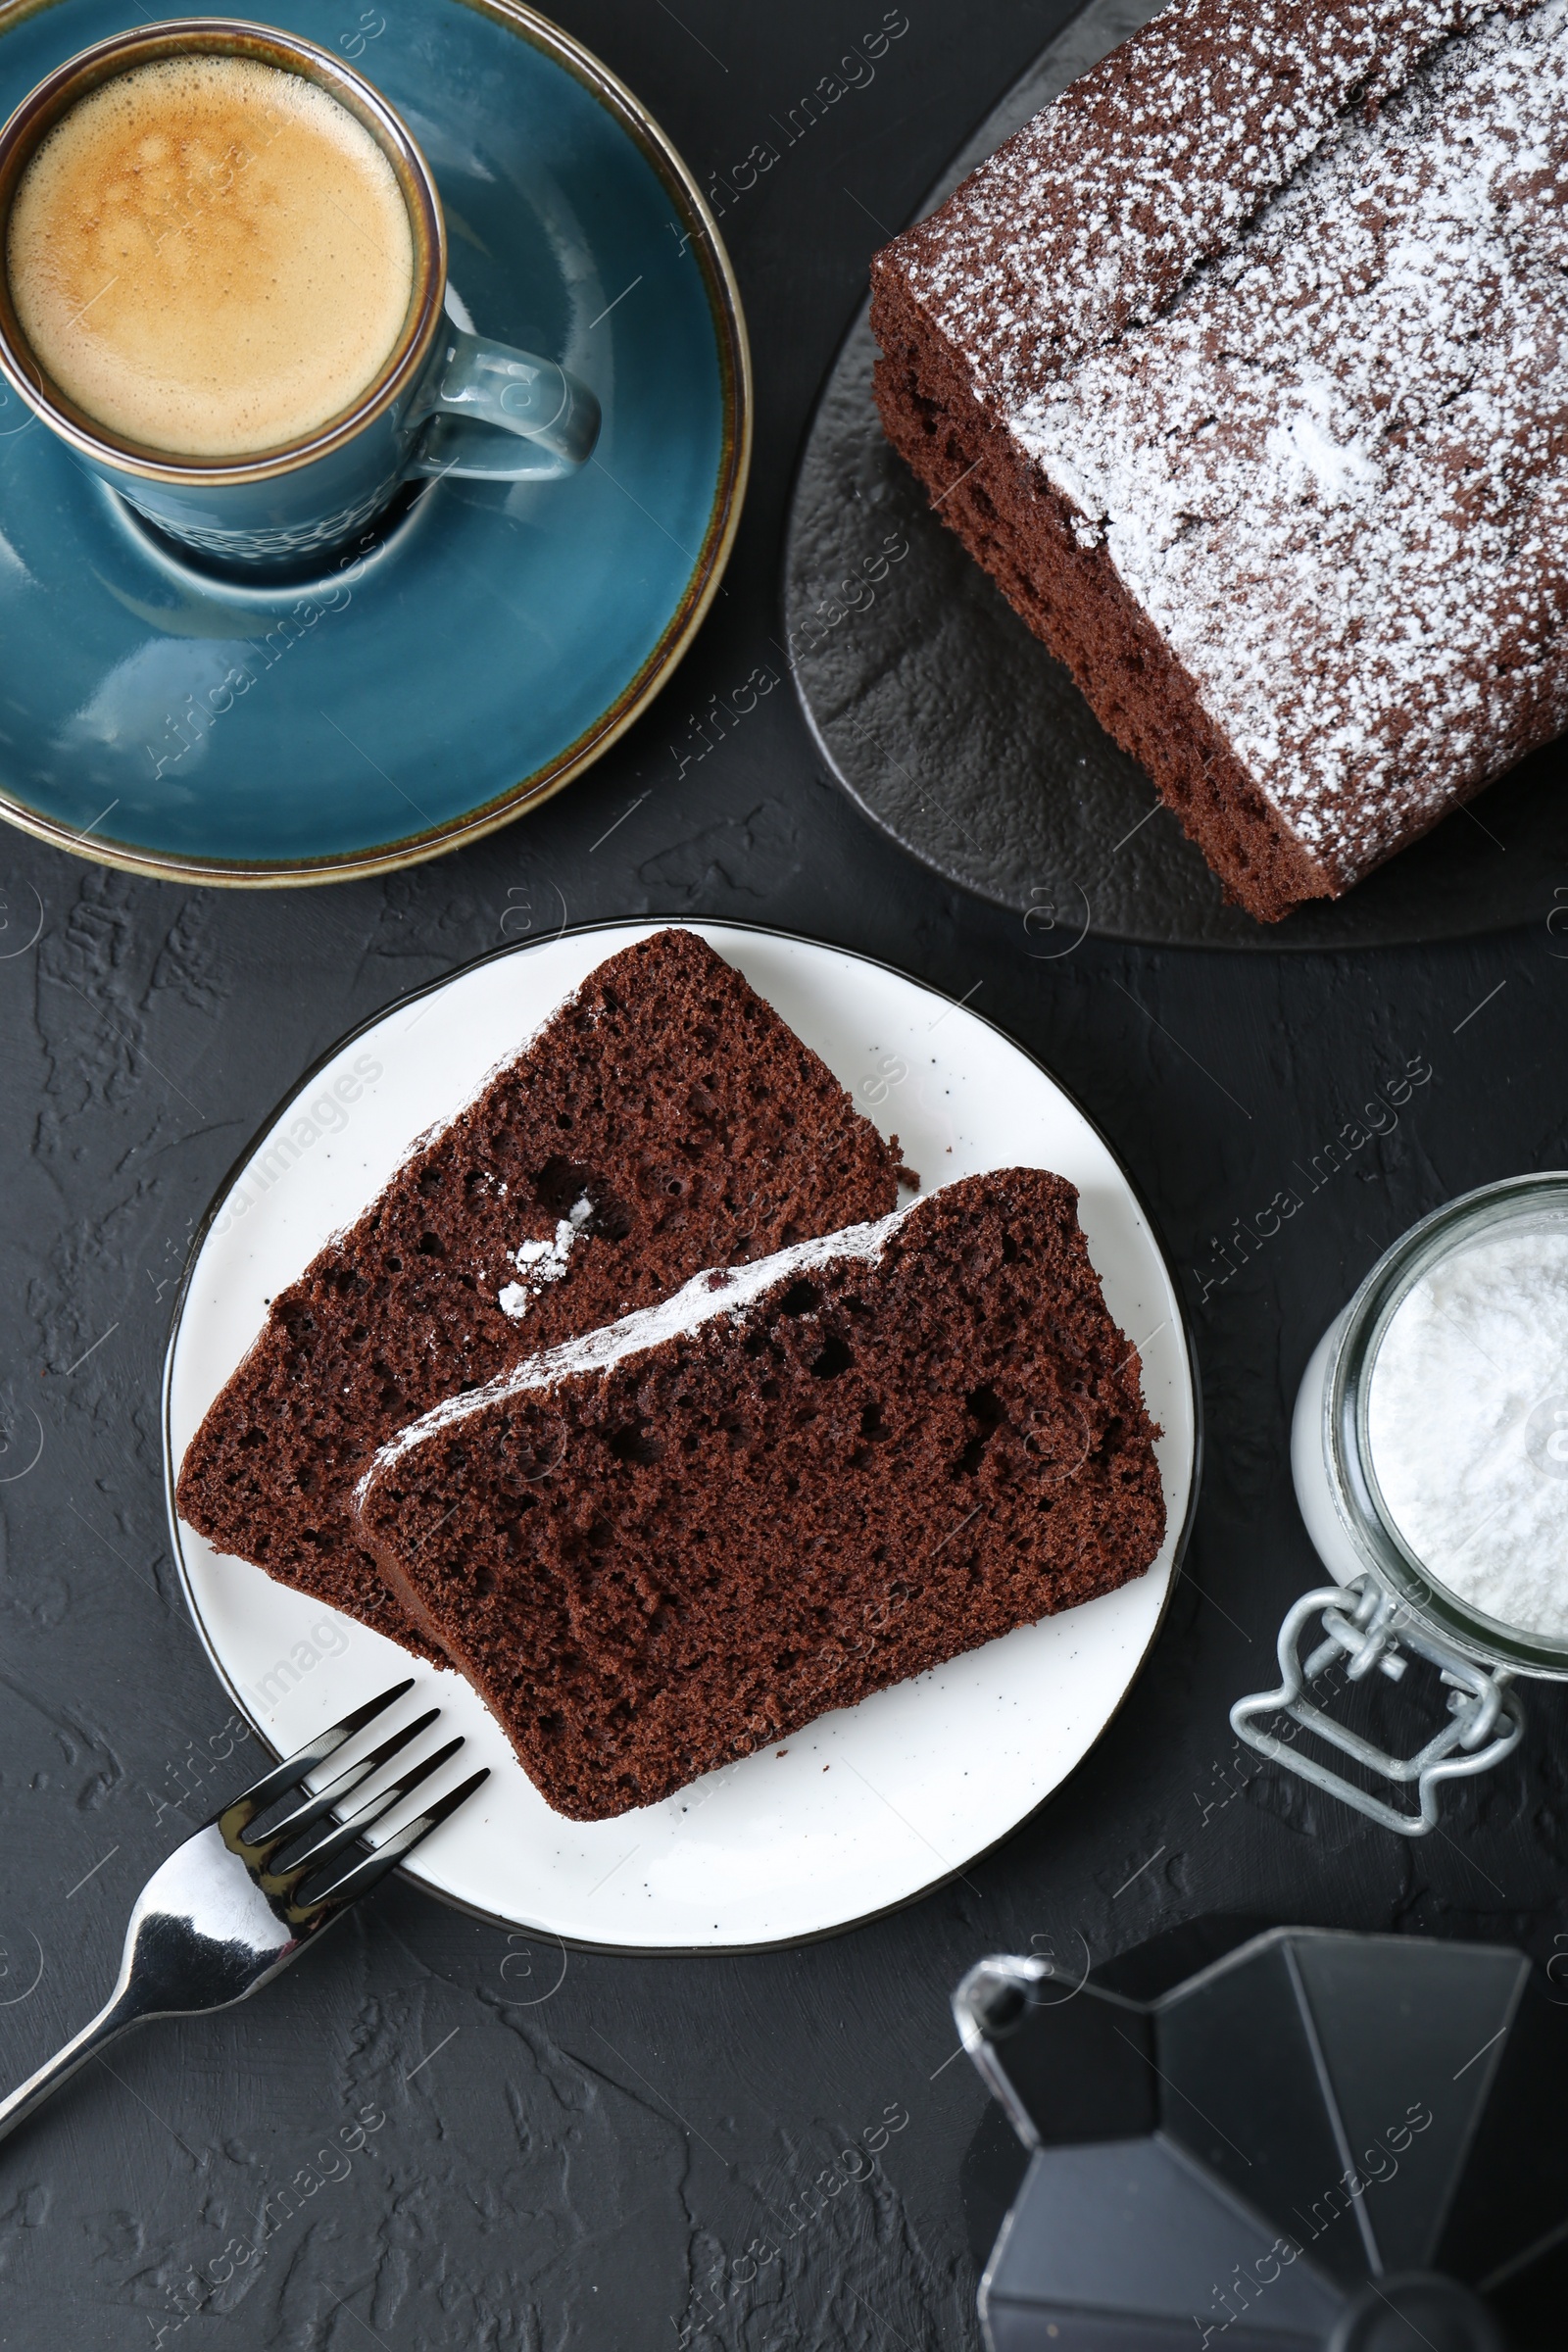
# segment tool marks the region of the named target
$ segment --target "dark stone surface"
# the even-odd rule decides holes
[[[1226,1707],[1271,1673],[1275,1625],[1314,1568],[1291,1496],[1285,1436],[1297,1377],[1324,1323],[1387,1241],[1448,1194],[1520,1168],[1561,1163],[1567,939],[1549,927],[1559,883],[1545,877],[1530,929],[1380,953],[1231,956],[1084,942],[1069,956],[907,859],[823,777],[784,674],[776,598],[789,480],[815,395],[862,289],[866,257],[1059,22],[1054,1],[988,0],[911,18],[874,73],[789,149],[775,122],[879,17],[808,0],[786,13],[592,0],[567,20],[644,97],[706,174],[771,138],[781,158],[724,219],[751,315],[760,385],[758,469],[728,590],[680,674],[641,727],[561,800],[473,851],[379,884],[301,894],[210,894],[132,881],[3,837],[0,1475],[1,2072],[18,2078],[96,2008],[113,1975],[129,1899],[150,1866],[244,1765],[192,1630],[164,1548],[157,1389],[174,1281],[194,1220],[268,1107],[346,1026],[534,921],[700,912],[778,923],[881,956],[988,1012],[1054,1068],[1109,1135],[1159,1217],[1196,1311],[1210,1440],[1198,1535],[1153,1657],[1105,1738],[1060,1795],[966,1880],[853,1936],[760,1957],[624,1960],[531,1946],[397,1888],[250,2006],[209,2021],[149,2029],[89,2071],[0,2153],[0,2341],[32,2352],[177,2345],[673,2352],[683,2333],[730,2352],[974,2346],[974,2277],[959,2181],[986,2100],[954,2045],[947,1994],[976,1955],[1034,1944],[1101,1962],[1209,1911],[1515,1940],[1543,1959],[1568,1931],[1568,1751],[1559,1693],[1536,1686],[1522,1758],[1455,1802],[1446,1835],[1409,1847],[1237,1754]],[[1299,1173],[1408,1055],[1434,1068],[1391,1129],[1314,1190]],[[225,2276],[270,2194],[293,2181],[297,2213],[177,2331],[180,2285]],[[781,683],[705,755],[689,720],[761,667]],[[345,2178],[306,2194],[316,2153],[364,2106],[386,2117]],[[1227,1277],[1219,1245],[1291,1183],[1304,1207]],[[854,2141],[876,2156],[864,2178],[828,2202],[809,2185]]]

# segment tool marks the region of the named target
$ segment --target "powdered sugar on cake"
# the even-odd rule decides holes
[[[877,1263],[892,1234],[920,1203],[913,1202],[874,1222],[853,1225],[831,1235],[811,1239],[736,1267],[704,1270],[662,1301],[634,1312],[610,1325],[533,1356],[481,1387],[443,1401],[379,1449],[354,1492],[358,1503],[374,1478],[424,1440],[506,1397],[547,1390],[575,1375],[604,1371],[626,1357],[696,1330],[722,1315],[734,1319],[776,1285],[849,1262]]]
[[[553,1238],[526,1240],[514,1250],[513,1260],[522,1280],[504,1286],[498,1294],[498,1303],[508,1316],[518,1321],[525,1315],[543,1288],[564,1276],[574,1244],[578,1241],[594,1210],[586,1193],[574,1203],[566,1218],[558,1220]]]
[[[1400,89],[1424,55],[1494,15],[1500,0],[1365,0],[1326,11],[1298,0],[1177,0],[1136,37],[1081,77],[985,163],[930,221],[901,240],[910,292],[971,367],[981,401],[1009,408],[1134,321],[1153,317],[1200,264],[1229,249],[1260,209],[1336,131],[1348,107],[1374,108]],[[1527,14],[1532,0],[1501,0],[1505,14]]]
[[[1181,45],[1200,0],[1186,0],[1142,35],[1136,74],[1113,57],[1027,127],[909,242],[908,284],[1019,447],[1073,509],[1079,546],[1100,548],[1184,669],[1243,766],[1327,871],[1348,881],[1452,802],[1568,722],[1568,337],[1562,336],[1568,241],[1568,0],[1489,13],[1448,0],[1334,11],[1320,27],[1274,0],[1228,13],[1221,37]]]

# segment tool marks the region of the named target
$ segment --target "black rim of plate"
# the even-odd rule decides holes
[[[1568,899],[1568,744],[1550,744],[1337,902],[1313,902],[1276,924],[1262,924],[1223,902],[1219,884],[1142,770],[1101,728],[1077,689],[928,505],[925,493],[885,440],[869,395],[875,347],[862,304],[834,361],[808,430],[792,490],[783,575],[784,644],[808,727],[825,768],[872,822],[943,878],[1017,913],[1046,956],[1067,955],[1086,934],[1143,944],[1231,949],[1348,950],[1475,936],[1550,920]],[[1148,0],[1092,0],[991,112],[912,217],[921,219],[1016,127],[1153,13]]]
[[[1040,1071],[1096,1137],[1110,1157],[1148,1233],[1174,1298],[1191,1396],[1193,1433],[1185,1512],[1176,1536],[1165,1597],[1120,1696],[1080,1758],[1054,1787],[988,1844],[889,1904],[829,1927],[748,1944],[620,1944],[562,1936],[559,1930],[500,1915],[441,1889],[403,1863],[390,1876],[497,1930],[546,1936],[567,1949],[628,1956],[714,1957],[770,1951],[824,1941],[910,1908],[997,1851],[1071,1786],[1123,1709],[1159,1641],[1181,1575],[1198,1509],[1203,1455],[1202,1389],[1193,1324],[1164,1237],[1120,1154],[1068,1088],[1009,1033],[967,1004],[964,1011],[990,1029]],[[213,1671],[268,1757],[282,1760],[215,1649],[191,1588],[175,1502],[175,1468],[170,1424],[173,1365],[191,1283],[210,1229],[262,1143],[326,1065],[351,1044],[389,1017],[485,965],[554,944],[563,937],[705,924],[818,949],[875,967],[928,995],[941,995],[927,983],[879,957],[767,925],[690,913],[605,918],[491,950],[392,1001],[337,1038],[275,1103],[224,1175],[193,1234],[172,1310],[162,1380],[160,1413],[166,1506],[172,1553],[186,1608]]]

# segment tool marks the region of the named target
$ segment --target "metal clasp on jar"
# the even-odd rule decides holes
[[[1524,1716],[1507,1668],[1489,1670],[1428,1631],[1368,1572],[1344,1585],[1314,1589],[1294,1603],[1280,1630],[1278,1651],[1282,1679],[1279,1689],[1243,1697],[1232,1707],[1230,1720],[1237,1735],[1260,1753],[1403,1837],[1421,1837],[1436,1827],[1442,1784],[1485,1772],[1510,1754],[1523,1734]],[[1375,1670],[1400,1683],[1409,1663],[1406,1650],[1436,1666],[1446,1689],[1449,1720],[1415,1754],[1399,1758],[1380,1748],[1309,1701],[1304,1692],[1338,1661],[1348,1659],[1347,1680],[1358,1683]],[[1272,1714],[1285,1716],[1398,1788],[1414,1786],[1419,1811],[1411,1812],[1390,1803],[1259,1725]],[[1320,1615],[1324,1638],[1303,1661],[1300,1656],[1301,1633],[1314,1614]]]

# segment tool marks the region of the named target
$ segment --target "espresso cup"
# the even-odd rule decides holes
[[[596,442],[601,415],[594,393],[554,362],[460,329],[446,314],[447,247],[443,211],[431,172],[406,123],[374,87],[332,55],[290,33],[230,20],[190,18],[106,38],[60,67],[34,89],[0,130],[0,369],[32,411],[69,449],[164,535],[225,565],[300,567],[363,531],[413,476],[518,481],[564,475],[585,463]],[[385,160],[406,215],[411,251],[397,237],[397,270],[407,269],[409,295],[401,325],[395,324],[402,280],[381,270],[372,294],[396,328],[390,348],[339,410],[264,448],[226,447],[214,456],[159,445],[156,386],[138,437],[92,414],[93,388],[65,390],[34,351],[19,310],[24,231],[42,205],[26,175],[47,140],[83,102],[141,68],[227,60],[296,75],[341,108],[373,143],[373,152],[314,96],[287,95],[368,169],[366,191],[392,206]],[[237,395],[225,420],[226,375],[205,414],[207,441],[243,441],[245,408]],[[195,202],[174,222],[198,270],[204,233],[217,237],[217,213]],[[214,68],[196,82],[222,95],[277,83]],[[45,212],[35,286],[48,292],[60,270]],[[136,105],[146,79],[103,100],[90,122]],[[335,332],[362,293],[346,283],[330,322]],[[128,276],[118,297],[122,311],[136,306],[136,281]],[[56,167],[70,134],[42,159],[40,181]],[[157,314],[133,320],[134,331],[157,338]],[[209,181],[216,200],[226,194],[220,168]],[[62,321],[72,334],[89,302]],[[231,348],[214,345],[225,368],[233,367]]]

